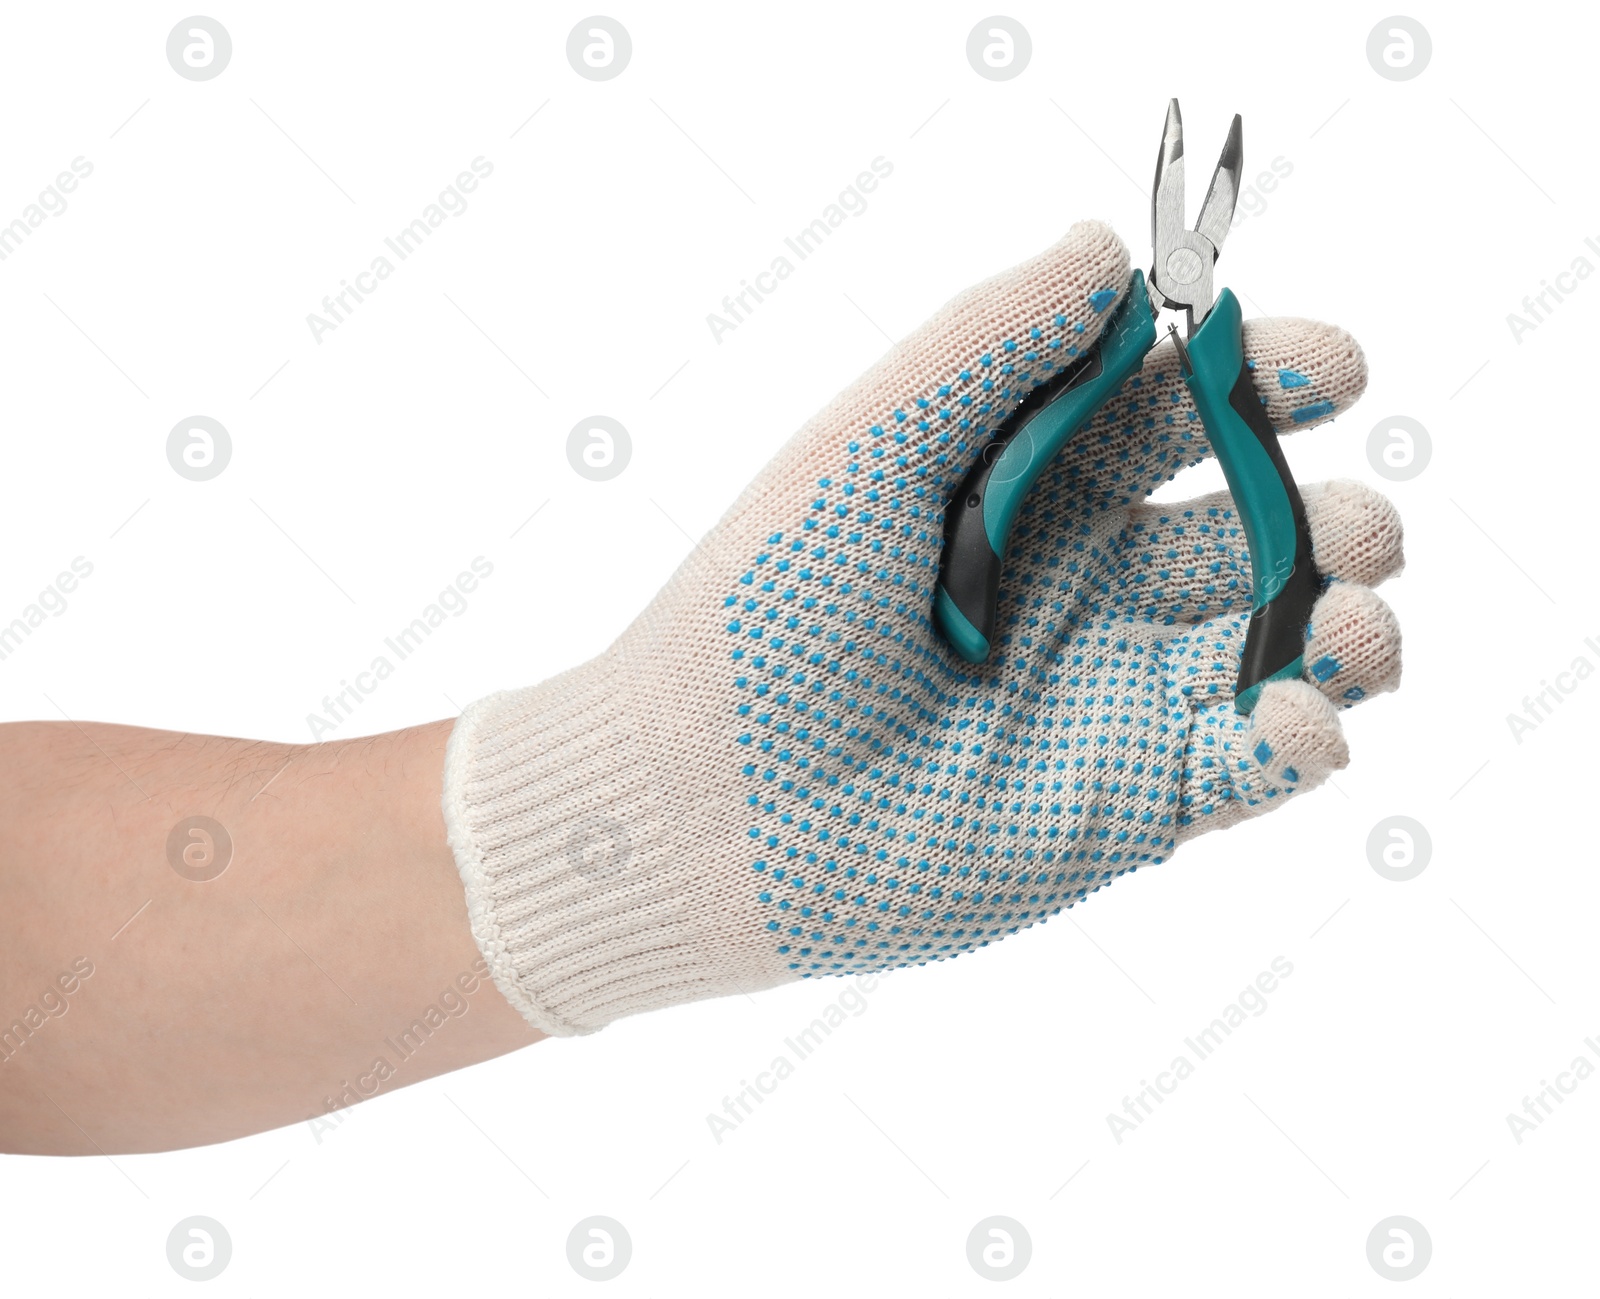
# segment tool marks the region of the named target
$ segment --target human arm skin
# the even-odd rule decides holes
[[[439,808],[441,775],[450,721],[375,736],[314,745],[273,744],[110,725],[43,722],[0,724],[0,1152],[83,1154],[160,1151],[226,1140],[325,1114],[329,1100],[383,1092],[509,1052],[540,1039],[485,975]],[[183,878],[168,861],[168,834],[193,814],[212,817],[232,836],[232,859],[220,876],[202,883]]]
[[[954,298],[790,438],[634,622],[603,653],[552,678],[476,700],[456,723],[304,749],[73,724],[0,728],[0,1057],[0,1149],[146,1151],[257,1132],[512,1049],[536,1036],[590,1033],[621,1017],[818,977],[899,969],[969,953],[1044,922],[1132,872],[1161,866],[1188,840],[1269,812],[1317,787],[1349,760],[1339,714],[1400,684],[1400,628],[1374,589],[1403,566],[1402,527],[1392,503],[1358,482],[1303,485],[1312,557],[1328,584],[1312,610],[1302,677],[1268,682],[1248,716],[1233,701],[1253,591],[1248,535],[1226,493],[1161,503],[1150,495],[1211,452],[1171,341],[1152,348],[1126,394],[1062,449],[1024,505],[1002,588],[1002,651],[979,671],[954,657],[928,617],[942,549],[940,515],[996,425],[1100,334],[1116,296],[1134,287],[1128,250],[1103,223],[1083,222],[1053,247]],[[1247,321],[1240,342],[1269,423],[1298,435],[1348,409],[1366,386],[1366,359],[1348,333],[1310,320]],[[192,883],[167,861],[167,836],[193,814],[212,816],[232,833],[237,857],[219,879]],[[479,985],[463,1017],[443,1003],[460,977]],[[483,981],[475,933],[493,958],[495,985]],[[30,1009],[15,1048],[5,1026]]]

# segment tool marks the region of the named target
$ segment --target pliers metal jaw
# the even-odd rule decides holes
[[[1002,425],[947,505],[940,578],[934,597],[932,620],[959,656],[972,664],[987,661],[996,633],[1003,560],[1012,524],[1028,491],[1061,449],[1139,368],[1157,337],[1155,316],[1163,307],[1185,313],[1187,341],[1173,327],[1179,366],[1235,502],[1251,560],[1252,606],[1234,695],[1237,712],[1249,714],[1267,683],[1301,676],[1307,623],[1322,583],[1313,560],[1304,507],[1242,353],[1242,309],[1231,290],[1214,291],[1214,269],[1233,217],[1242,169],[1242,121],[1236,114],[1194,228],[1185,222],[1183,129],[1176,99],[1169,104],[1152,195],[1153,262],[1148,283],[1138,271],[1092,352],[1024,401]]]
[[[1169,105],[1152,193],[1152,242],[1155,254],[1149,281],[1152,298],[1159,306],[1186,312],[1190,336],[1204,320],[1213,306],[1213,270],[1230,226],[1240,191],[1242,164],[1242,119],[1236,113],[1194,229],[1187,228],[1185,218],[1185,165],[1182,121],[1178,101],[1174,98]]]

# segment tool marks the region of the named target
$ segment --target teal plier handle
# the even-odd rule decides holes
[[[1143,273],[1135,270],[1128,290],[1094,350],[1032,395],[1003,423],[947,505],[940,576],[934,597],[933,616],[936,627],[960,657],[973,665],[986,661],[994,639],[1002,564],[1013,524],[1024,498],[1062,448],[1139,367],[1157,335]]]
[[[1250,714],[1266,682],[1301,677],[1306,631],[1322,582],[1314,561],[1303,502],[1243,358],[1241,308],[1232,290],[1224,289],[1185,349],[1180,349],[1185,378],[1238,510],[1248,546],[1252,576],[1252,607],[1234,699],[1238,713]]]
[[[1313,559],[1303,503],[1243,359],[1241,311],[1236,296],[1225,289],[1180,356],[1184,377],[1238,509],[1251,558],[1252,608],[1235,695],[1237,711],[1248,715],[1266,682],[1301,675],[1306,627],[1321,584]],[[1000,428],[947,505],[941,569],[933,606],[934,625],[962,659],[977,665],[987,660],[995,637],[1000,580],[1010,532],[1023,500],[1054,457],[1140,366],[1157,335],[1142,272],[1135,272],[1124,300],[1093,353],[1025,401]]]

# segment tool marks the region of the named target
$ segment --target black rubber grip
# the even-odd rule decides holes
[[[1302,498],[1256,389],[1248,366],[1242,365],[1228,402],[1257,438],[1279,475],[1293,515],[1296,542],[1294,566],[1271,599],[1253,612],[1248,628],[1236,690],[1236,696],[1279,673],[1302,657],[1311,612],[1323,583],[1314,561],[1311,539]]]
[[[1098,348],[1074,362],[1030,394],[1004,421],[946,505],[940,584],[959,610],[991,645],[996,632],[999,589],[1004,557],[996,552],[986,530],[984,504],[988,494],[990,478],[1004,450],[1035,415],[1081,385],[1101,376],[1104,364]]]

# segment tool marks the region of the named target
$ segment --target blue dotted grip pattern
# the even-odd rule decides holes
[[[809,508],[774,531],[725,599],[725,641],[737,728],[735,770],[748,810],[748,883],[776,955],[800,977],[896,968],[965,953],[1059,912],[1138,866],[1166,859],[1181,828],[1232,803],[1283,797],[1264,782],[1231,694],[1252,602],[1248,549],[1232,508],[1133,512],[1153,489],[1206,454],[1205,435],[1173,360],[1145,363],[1042,476],[1016,517],[992,660],[975,670],[955,656],[930,624],[946,501],[990,435],[1029,392],[1071,362],[1104,297],[1001,342],[842,444],[834,467],[817,479]]]

